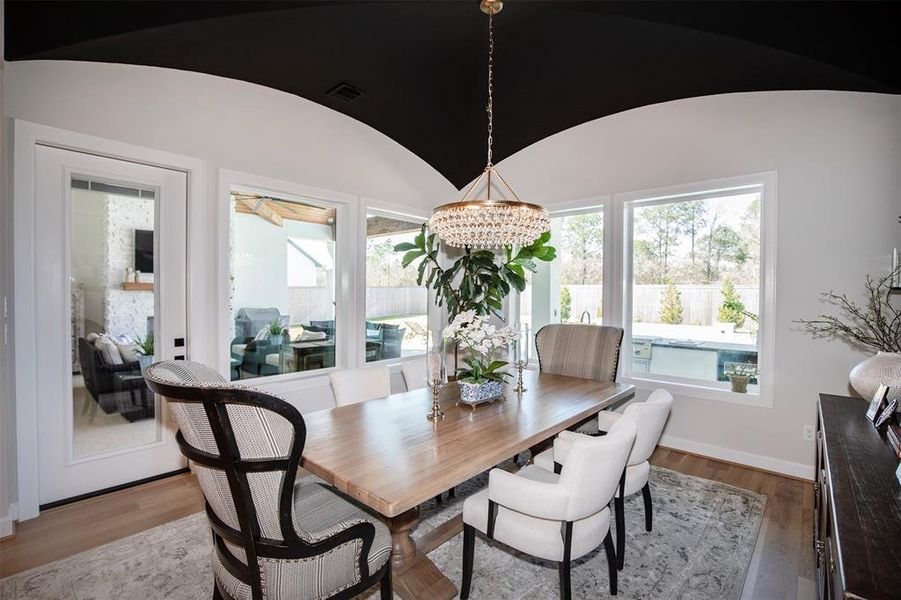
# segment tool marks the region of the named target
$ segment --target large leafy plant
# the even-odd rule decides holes
[[[395,251],[404,252],[401,265],[405,268],[417,262],[417,284],[435,289],[438,306],[446,304],[450,321],[463,312],[472,310],[476,315],[495,315],[502,319],[502,300],[514,289],[521,292],[526,288],[526,271],[537,272],[537,261],[550,262],[556,257],[556,249],[548,244],[550,240],[550,231],[545,233],[530,245],[522,247],[514,254],[513,247],[506,247],[497,254],[491,250],[464,248],[461,255],[447,268],[443,268],[439,260],[440,252],[440,243],[435,234],[428,234],[425,225],[413,241],[395,245]]]

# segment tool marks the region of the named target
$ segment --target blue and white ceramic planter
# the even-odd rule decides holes
[[[476,384],[459,381],[460,395],[460,403],[471,406],[475,406],[492,401],[502,395],[502,383],[495,381],[489,381],[484,383]]]

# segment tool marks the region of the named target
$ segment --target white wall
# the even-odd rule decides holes
[[[189,243],[204,268],[192,274],[188,289],[193,302],[202,306],[200,330],[211,333],[205,339],[191,339],[191,357],[216,365],[219,322],[217,311],[218,269],[217,208],[219,169],[223,168],[288,181],[421,210],[451,199],[458,191],[430,166],[392,140],[362,123],[299,97],[249,83],[195,73],[149,67],[62,61],[28,61],[3,64],[2,109],[5,129],[10,130],[9,119],[16,118],[197,158],[204,161],[203,198],[194,198],[204,227],[191,233],[194,238]],[[0,469],[0,519],[7,515],[10,502],[15,501],[14,476]],[[316,389],[296,393],[312,403],[328,402],[330,395],[326,378]],[[8,453],[7,465],[15,465],[14,436],[4,435],[3,451]],[[16,420],[11,393],[0,411],[8,424]],[[11,266],[4,257],[5,281],[11,281]],[[8,228],[2,237],[4,248],[12,246]],[[11,135],[4,140],[3,153],[11,150]]]
[[[836,92],[769,92],[725,95],[684,100],[641,108],[587,123],[543,140],[503,161],[498,167],[523,197],[546,204],[767,171],[778,172],[775,393],[773,409],[757,408],[680,396],[664,435],[670,445],[799,475],[812,475],[814,445],[802,439],[802,425],[814,424],[817,392],[850,393],[846,378],[850,369],[867,355],[838,342],[815,341],[792,325],[794,319],[814,316],[824,309],[817,294],[830,289],[860,293],[866,274],[888,271],[892,246],[901,245],[901,227],[897,223],[901,199],[901,96]]]

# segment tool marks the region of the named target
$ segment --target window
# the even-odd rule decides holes
[[[602,318],[603,254],[604,224],[602,211],[596,211],[557,218],[559,231],[558,242],[560,309],[560,323],[600,323]]]
[[[417,271],[412,268],[404,269],[401,265],[402,253],[394,252],[394,246],[403,242],[410,242],[420,233],[422,221],[414,218],[387,213],[367,214],[366,261],[366,351],[365,358],[366,362],[398,358],[425,353],[427,344],[427,289],[416,284]]]
[[[232,188],[230,206],[230,309],[234,332],[229,347],[232,380],[261,377],[326,368],[336,366],[336,209],[313,202],[273,197],[264,193]]]
[[[752,185],[726,191],[684,194],[627,201],[625,207],[627,272],[624,317],[626,328],[631,331],[631,362],[626,366],[627,374],[636,377],[728,388],[726,372],[733,365],[757,365],[759,352],[758,337],[761,308],[761,208],[762,186]],[[758,391],[752,384],[751,393]]]
[[[601,324],[603,312],[602,302],[604,271],[604,208],[597,205],[560,214],[551,213],[551,243],[557,250],[557,258],[551,263],[537,262],[538,271],[534,274],[526,272],[527,285],[520,298],[519,322],[528,328],[529,357],[536,357],[535,349],[531,345],[534,341],[534,334],[547,323],[578,323]]]

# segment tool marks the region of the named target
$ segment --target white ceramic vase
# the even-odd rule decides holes
[[[855,391],[867,400],[871,399],[877,387],[882,384],[889,387],[889,400],[897,398],[901,403],[901,353],[879,352],[855,366],[850,373],[849,380]]]

